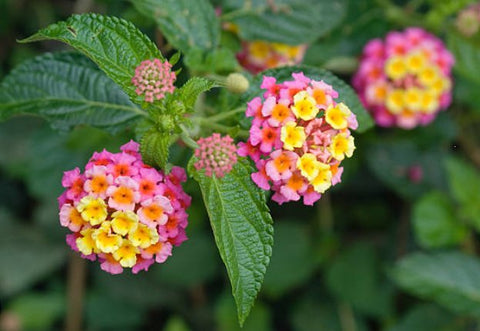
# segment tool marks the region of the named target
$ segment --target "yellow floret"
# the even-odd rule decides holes
[[[421,104],[421,110],[423,113],[430,114],[434,112],[438,109],[439,105],[438,95],[435,92],[431,91],[425,91],[422,93]]]
[[[136,230],[139,221],[137,216],[134,212],[130,211],[117,211],[112,214],[112,220],[111,225],[114,232],[123,236],[124,236],[133,231]]]
[[[322,163],[321,163],[319,167],[319,171],[317,177],[313,179],[310,183],[313,187],[315,191],[319,193],[323,193],[331,186],[332,174],[331,170],[329,165]]]
[[[416,111],[421,109],[422,101],[422,90],[419,90],[421,89],[415,87],[411,87],[406,90],[404,95],[404,99],[405,107],[412,110],[412,111]]]
[[[249,52],[252,57],[263,60],[264,59],[269,55],[270,51],[270,47],[268,43],[261,41],[254,41],[250,43],[249,48]]]
[[[420,52],[414,52],[410,54],[406,57],[407,72],[415,74],[421,72],[425,67],[427,64],[427,59],[424,53]]]
[[[87,220],[91,225],[97,225],[101,223],[106,219],[107,215],[107,208],[106,204],[104,200],[100,198],[95,198],[91,196],[84,196],[80,201],[76,208],[80,214],[81,213],[83,219]]]
[[[135,247],[146,248],[151,245],[156,243],[159,239],[159,236],[157,230],[140,223],[135,231],[129,234],[128,238]]]
[[[426,66],[418,75],[418,79],[421,84],[426,87],[430,87],[438,80],[441,75],[439,71],[436,66]]]
[[[289,150],[293,150],[294,148],[298,148],[302,147],[303,143],[305,142],[306,138],[304,127],[297,126],[295,122],[291,121],[285,124],[281,129],[281,141],[284,143],[283,148]]]
[[[88,228],[83,230],[79,233],[83,236],[76,239],[76,245],[80,252],[85,255],[90,255],[90,254],[98,252],[98,250],[96,246],[95,241],[92,237],[94,230],[93,228]]]
[[[320,167],[321,163],[317,160],[316,156],[310,153],[306,153],[301,157],[297,160],[297,164],[296,165],[297,167],[300,171],[302,175],[310,181],[317,177]]]
[[[389,111],[394,114],[398,114],[398,113],[402,112],[405,106],[404,95],[405,94],[404,90],[400,89],[396,89],[391,91],[387,94],[386,103],[386,105]]]
[[[139,252],[139,249],[133,245],[132,244],[129,240],[124,239],[122,242],[120,247],[113,253],[113,257],[119,262],[122,267],[129,268],[133,267],[136,263],[137,261],[136,254],[140,253]]]
[[[111,222],[104,222],[100,228],[96,229],[92,236],[95,241],[95,243],[99,250],[104,253],[112,253],[118,249],[122,242],[122,237],[117,234],[112,234],[111,227]]]
[[[388,77],[393,80],[402,79],[407,73],[407,66],[406,62],[404,58],[400,56],[391,56],[393,57],[389,58],[385,64],[385,71]]]
[[[328,107],[325,113],[325,119],[327,123],[331,125],[334,129],[339,130],[346,129],[348,126],[348,118],[350,117],[351,113],[350,109],[346,105],[342,103],[338,103],[335,107],[331,106]]]
[[[291,108],[296,117],[305,120],[310,120],[316,117],[319,111],[316,105],[316,100],[305,91],[301,91],[294,95],[294,104]]]
[[[355,148],[354,139],[352,136],[349,136],[345,133],[339,133],[333,138],[330,146],[329,147],[329,151],[333,157],[337,160],[342,161],[346,156],[351,157]]]

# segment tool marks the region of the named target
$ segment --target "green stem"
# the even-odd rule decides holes
[[[319,225],[321,230],[325,234],[331,233],[333,230],[334,219],[331,201],[329,194],[324,193],[321,198],[317,206],[317,212],[319,221]]]
[[[351,306],[345,303],[339,303],[338,306],[338,311],[340,319],[341,327],[343,331],[356,331],[356,324],[354,315]]]
[[[180,136],[183,142],[189,147],[193,149],[197,149],[199,147],[198,145],[190,136],[187,129],[186,129],[184,125],[180,125],[182,132]]]
[[[208,120],[211,121],[218,122],[218,121],[226,119],[235,115],[239,113],[245,112],[245,107],[239,107],[232,110],[225,112],[224,112],[208,117]]]

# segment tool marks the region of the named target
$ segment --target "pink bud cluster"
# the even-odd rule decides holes
[[[103,270],[113,274],[123,273],[123,268],[132,268],[133,273],[148,269],[154,262],[163,263],[171,254],[173,244],[177,246],[187,239],[185,229],[188,223],[186,209],[190,205],[191,197],[184,192],[181,185],[186,179],[185,170],[175,166],[168,175],[144,164],[138,151],[139,144],[131,141],[121,147],[121,153],[111,153],[105,150],[99,153],[95,152],[87,164],[83,174],[78,167],[63,174],[62,185],[65,190],[58,199],[60,212],[60,224],[73,232],[66,236],[66,240],[72,249],[80,252],[82,257],[93,261],[98,259]]]
[[[213,174],[219,178],[230,172],[237,161],[236,148],[232,138],[229,136],[222,137],[217,133],[212,134],[214,135],[205,138],[201,138],[197,141],[199,148],[195,150],[194,156],[199,160],[194,163],[194,167],[198,170],[204,169],[207,176],[212,177]]]
[[[239,144],[238,155],[249,156],[256,164],[257,171],[251,175],[252,180],[263,190],[273,190],[272,200],[280,204],[290,201],[298,201],[302,196],[304,205],[313,205],[329,187],[340,182],[343,169],[340,164],[345,157],[351,157],[354,149],[354,140],[350,133],[350,129],[356,129],[358,125],[356,117],[345,104],[334,102],[339,95],[331,86],[322,81],[316,81],[304,76],[304,73],[292,73],[293,80],[277,84],[275,78],[264,76],[261,88],[267,89],[262,98],[256,97],[247,104],[246,117],[253,117],[248,142]]]
[[[370,111],[378,125],[386,127],[396,126],[406,129],[410,129],[419,125],[425,125],[433,121],[439,111],[447,108],[451,102],[452,90],[451,70],[454,63],[454,59],[441,40],[421,28],[408,28],[402,32],[389,32],[384,41],[380,39],[371,40],[364,48],[359,68],[353,79],[353,84],[366,108]]]
[[[237,54],[237,58],[240,64],[247,70],[254,74],[272,68],[283,66],[299,64],[302,61],[308,45],[302,45],[294,46],[285,44],[268,42],[258,40],[256,41],[242,41],[242,50]]]
[[[459,13],[456,20],[455,24],[458,30],[466,37],[470,37],[476,34],[480,29],[480,2],[476,2],[468,6]]]
[[[132,83],[136,88],[135,92],[140,96],[144,96],[146,102],[152,103],[156,100],[159,100],[165,97],[165,93],[173,93],[175,86],[173,85],[176,79],[176,73],[171,71],[172,66],[168,61],[162,62],[158,59],[152,60],[144,60],[135,70],[135,74],[132,79]]]

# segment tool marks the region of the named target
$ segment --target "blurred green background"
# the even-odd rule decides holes
[[[353,71],[344,63],[354,63],[366,41],[375,37],[383,37],[390,29],[403,29],[414,18],[423,18],[429,29],[445,37],[457,58],[454,102],[450,110],[441,113],[431,126],[407,131],[395,129],[375,129],[355,138],[357,147],[354,157],[344,162],[343,182],[328,193],[312,208],[294,202],[281,206],[270,203],[275,226],[273,255],[258,299],[243,330],[314,330],[341,331],[386,330],[390,331],[477,330],[480,316],[480,262],[477,257],[477,242],[480,225],[480,159],[479,134],[480,47],[477,40],[457,36],[453,22],[455,15],[468,1],[351,1],[337,1],[346,7],[341,23],[309,46],[305,63],[332,69],[348,82]],[[23,116],[0,122],[0,330],[63,330],[68,319],[81,314],[82,330],[239,330],[236,311],[225,269],[219,257],[196,183],[189,180],[184,189],[194,197],[189,212],[188,242],[174,249],[173,255],[165,264],[152,266],[149,272],[133,275],[128,272],[114,276],[101,271],[97,263],[81,260],[67,248],[64,237],[67,231],[59,226],[57,198],[63,190],[60,184],[63,172],[85,164],[93,152],[106,148],[114,151],[134,135],[128,131],[113,135],[88,127],[77,127],[71,132],[54,132],[43,119]],[[17,44],[16,40],[26,37],[42,27],[76,13],[89,11],[119,16],[132,21],[154,40],[159,40],[160,33],[152,22],[136,11],[130,2],[113,0],[0,0],[0,78],[4,76],[18,64],[41,53],[66,49],[58,43]],[[172,163],[185,165],[189,154],[179,149],[172,152]],[[83,306],[83,311],[71,311],[76,302]]]

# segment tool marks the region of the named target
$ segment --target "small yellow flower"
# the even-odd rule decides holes
[[[135,231],[129,234],[128,238],[135,247],[146,248],[151,245],[156,243],[159,239],[159,236],[156,230],[145,225],[140,223]]]
[[[131,211],[117,211],[112,214],[112,220],[111,225],[114,232],[123,236],[124,236],[133,231],[136,230],[139,220],[137,214]]]
[[[292,150],[295,148],[301,148],[306,139],[306,136],[304,128],[305,127],[297,126],[295,122],[291,121],[285,124],[281,129],[281,140],[284,144],[283,147],[288,150]]]
[[[103,199],[99,198],[95,198],[91,196],[84,196],[80,201],[76,208],[81,215],[83,219],[87,220],[90,224],[95,225],[102,223],[106,219],[107,215],[107,208],[106,204]]]
[[[95,241],[92,236],[94,231],[94,229],[92,228],[88,228],[83,230],[79,233],[83,236],[77,238],[76,241],[76,245],[80,252],[85,255],[89,255],[93,253],[97,253],[98,252],[98,248],[96,246]]]
[[[316,100],[305,91],[301,91],[294,95],[294,104],[291,108],[296,117],[307,121],[315,118],[319,111],[316,105]]]
[[[327,123],[331,125],[334,129],[339,130],[346,129],[348,126],[348,118],[350,117],[351,113],[350,109],[346,105],[342,103],[338,103],[335,107],[329,106],[325,113],[325,119]]]
[[[391,56],[387,61],[385,65],[385,71],[388,77],[394,80],[401,79],[407,74],[407,66],[406,62],[404,58],[400,56]]]
[[[427,59],[424,53],[420,52],[413,52],[406,57],[406,61],[407,71],[410,73],[415,74],[420,72],[424,69],[427,64]]]
[[[329,151],[336,160],[342,161],[346,157],[344,156],[351,157],[355,148],[354,139],[352,136],[349,136],[345,133],[339,133],[332,139],[332,143],[329,147]]]
[[[331,170],[329,165],[322,163],[320,163],[319,170],[317,177],[313,179],[310,183],[313,187],[315,191],[319,193],[323,193],[331,186],[332,174]]]
[[[434,82],[433,83],[431,87],[435,93],[436,93],[439,95],[443,93],[451,88],[451,84],[449,80],[447,79],[442,75]]]
[[[113,257],[119,262],[121,266],[127,268],[132,267],[136,264],[137,260],[136,255],[137,254],[139,253],[139,249],[132,244],[129,240],[124,239],[121,244],[119,248],[113,253]]]
[[[428,114],[430,114],[434,112],[438,109],[439,105],[438,95],[435,92],[431,91],[425,91],[422,93],[421,100],[421,112]]]
[[[414,111],[420,110],[422,105],[422,92],[423,91],[418,88],[414,87],[409,87],[405,92],[404,97],[405,107]]]
[[[405,107],[404,94],[404,90],[400,89],[394,89],[387,94],[386,103],[386,105],[389,111],[393,114],[398,114],[403,111],[404,107]]]
[[[112,253],[118,249],[122,243],[122,237],[117,234],[113,234],[111,230],[111,222],[104,222],[100,228],[96,229],[92,236],[95,241],[95,243],[99,250],[104,253]]]
[[[306,153],[303,155],[297,161],[296,167],[297,165],[297,167],[300,171],[302,175],[310,181],[317,177],[321,163],[317,160],[316,156],[310,153]]]
[[[439,78],[441,75],[438,70],[436,66],[428,66],[423,69],[423,70],[419,72],[418,76],[419,82],[423,85],[427,87],[431,87]]]
[[[270,51],[270,47],[268,43],[261,41],[254,41],[249,44],[249,52],[252,57],[263,60],[264,59],[269,55]]]

